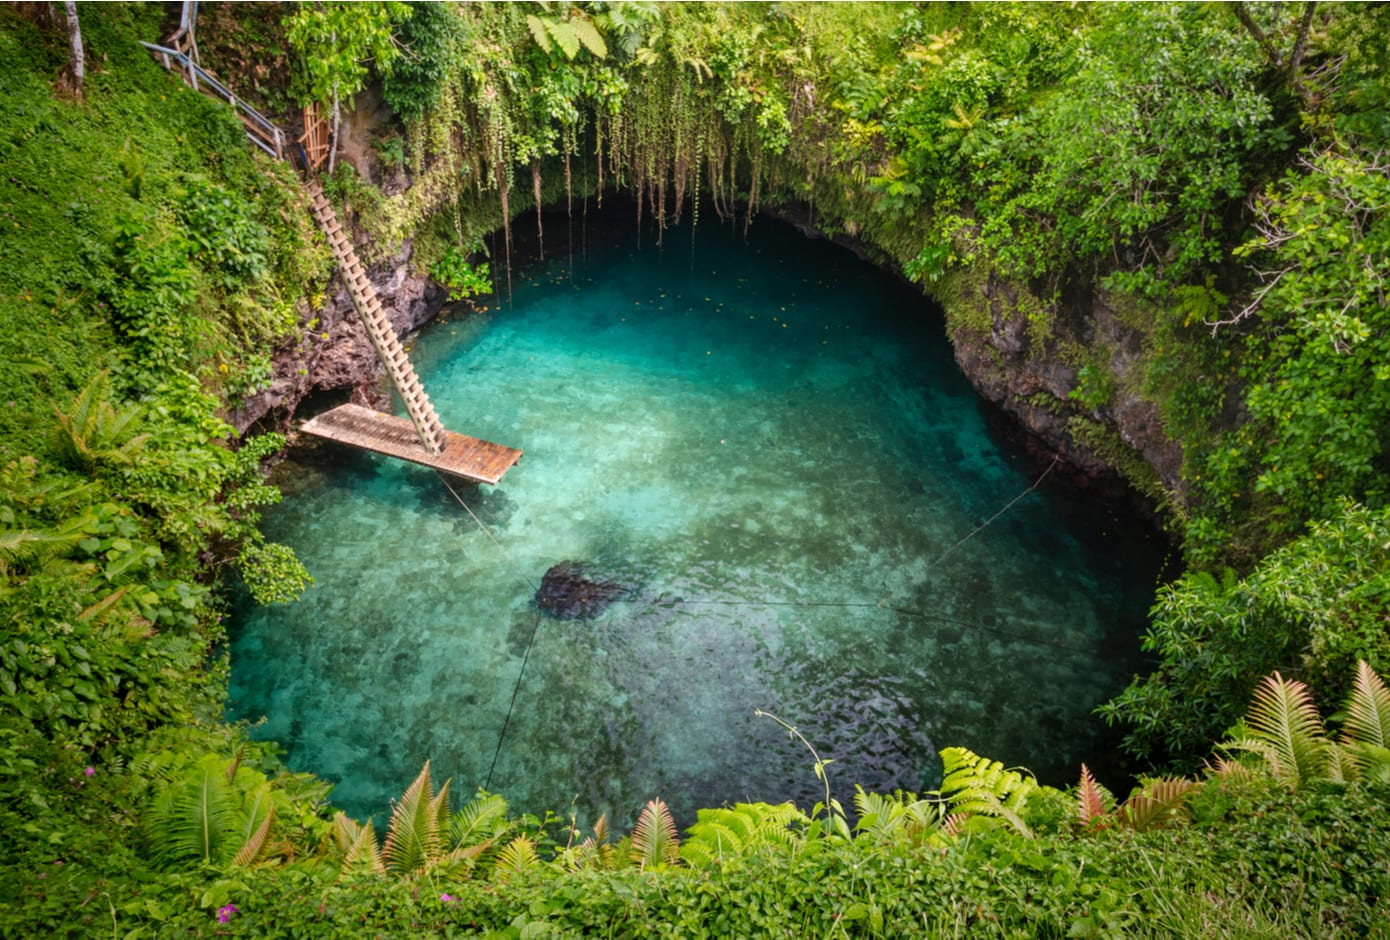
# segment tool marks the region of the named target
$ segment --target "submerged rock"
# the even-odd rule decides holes
[[[624,593],[622,586],[612,581],[594,580],[588,576],[587,565],[574,561],[565,561],[552,566],[544,575],[535,596],[538,608],[560,620],[589,619],[597,616],[615,599]]]

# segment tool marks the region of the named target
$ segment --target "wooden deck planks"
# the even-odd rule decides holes
[[[326,439],[412,462],[456,476],[492,485],[498,484],[505,473],[520,460],[523,451],[446,430],[443,451],[432,455],[421,445],[415,429],[409,420],[352,404],[345,404],[313,418],[300,427],[303,432]]]

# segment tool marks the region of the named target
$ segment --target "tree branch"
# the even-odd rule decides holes
[[[1254,20],[1245,2],[1238,2],[1233,5],[1234,13],[1242,24],[1263,50],[1268,60],[1277,68],[1282,69],[1284,65],[1282,57],[1270,37]]]
[[[1288,59],[1287,70],[1297,83],[1296,76],[1307,49],[1307,42],[1317,5],[1316,0],[1310,0],[1306,4],[1293,49]]]

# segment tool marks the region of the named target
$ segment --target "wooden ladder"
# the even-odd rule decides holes
[[[423,446],[430,454],[440,454],[445,440],[445,430],[410,360],[383,310],[377,295],[351,243],[344,234],[336,213],[316,180],[311,179],[305,184],[312,201],[312,210],[334,253],[353,305],[366,327],[368,335],[394,386],[400,394]]]

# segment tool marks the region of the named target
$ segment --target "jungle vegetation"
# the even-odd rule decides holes
[[[308,577],[291,552],[258,534],[256,509],[279,498],[259,475],[278,435],[236,436],[226,410],[269,382],[276,348],[323,341],[313,326],[332,272],[292,169],[252,151],[228,109],[187,90],[136,44],[172,31],[164,5],[17,4],[0,9],[0,815],[0,932],[9,935],[933,935],[1384,935],[1390,852],[1390,700],[1381,677],[1390,672],[1390,315],[1385,288],[1390,265],[1390,8],[1376,4],[663,4],[599,1],[537,4],[205,4],[198,34],[204,61],[264,112],[288,118],[311,101],[350,122],[356,96],[377,95],[391,111],[366,161],[335,160],[326,187],[382,259],[411,239],[414,264],[463,296],[482,287],[483,237],[502,230],[493,269],[509,269],[512,228],[621,191],[655,237],[685,214],[745,227],[770,208],[856,244],[942,301],[953,341],[987,345],[998,325],[981,285],[1008,285],[1031,357],[1066,363],[1076,381],[1048,407],[1161,504],[1186,570],[1158,591],[1145,641],[1156,667],[1101,710],[1147,773],[1118,801],[1079,767],[1077,787],[1063,792],[962,748],[948,749],[939,793],[858,794],[855,807],[750,804],[706,809],[683,835],[655,794],[632,833],[578,832],[563,818],[514,817],[494,793],[461,800],[424,768],[390,810],[384,831],[332,811],[325,783],[284,769],[274,748],[223,722],[225,584],[239,578],[263,603],[290,602]],[[1118,407],[1145,401],[1183,453],[1180,479],[1164,481],[1113,431]],[[1093,329],[1089,309],[1119,310],[1132,349]]]

